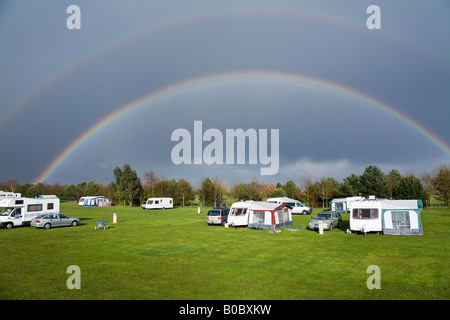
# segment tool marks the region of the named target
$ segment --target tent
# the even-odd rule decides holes
[[[103,196],[89,196],[87,197],[83,197],[79,199],[78,204],[80,206],[87,206],[91,207],[98,206],[110,206],[112,205],[111,201],[107,198]]]
[[[385,206],[382,210],[383,218],[383,234],[392,235],[423,235],[423,229],[420,215],[423,205],[421,200],[399,200],[394,204],[391,203],[396,200],[385,200],[384,205]]]
[[[290,207],[286,204],[279,204],[264,202],[253,202],[249,208],[248,228],[255,228],[270,229],[284,227],[289,226],[293,224],[292,219],[292,212]]]

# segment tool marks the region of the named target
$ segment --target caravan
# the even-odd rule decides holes
[[[269,229],[284,227],[292,225],[292,213],[290,207],[285,203],[280,204],[265,202],[246,201],[244,202],[237,202],[232,204],[228,217],[228,224],[232,226],[247,226],[248,228]]]
[[[381,232],[390,235],[423,235],[423,230],[420,215],[423,206],[421,200],[398,200],[376,199],[373,196],[368,199],[356,201],[352,203],[352,208],[350,214],[350,230],[352,231],[365,233],[370,232]]]
[[[301,214],[305,215],[307,214],[311,214],[312,210],[309,206],[307,206],[301,202],[302,201],[292,199],[287,197],[279,197],[277,198],[269,198],[266,202],[273,203],[282,204],[286,204],[292,208],[292,214]]]
[[[78,206],[87,206],[91,207],[104,206],[110,206],[112,205],[111,200],[103,196],[84,196],[86,197],[81,197],[78,202]]]
[[[144,209],[173,209],[173,199],[171,198],[148,198],[146,202],[145,202],[140,206]]]
[[[32,219],[41,214],[46,213],[59,213],[60,207],[60,199],[53,195],[46,195],[44,196],[39,196],[35,198],[24,198],[20,197],[12,198],[7,198],[0,200],[0,207],[5,209],[0,214],[0,227],[10,229],[15,226],[21,226],[30,225]]]
[[[351,212],[351,207],[353,202],[365,200],[365,198],[360,196],[353,196],[355,197],[337,198],[333,199],[330,203],[330,211],[347,212],[347,213]]]

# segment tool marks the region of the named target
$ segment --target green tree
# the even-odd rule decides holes
[[[409,175],[402,176],[396,188],[396,195],[398,199],[418,199],[422,200],[424,206],[428,205],[427,204],[428,195],[424,188],[422,183],[419,178],[412,174],[407,174]]]
[[[191,185],[187,180],[183,179],[179,179],[177,183],[177,197],[181,202],[181,203],[183,207],[185,205],[185,201],[193,200],[194,198],[194,191]]]
[[[96,182],[90,181],[86,184],[86,186],[84,190],[84,196],[97,196],[101,195],[101,189],[100,185]]]
[[[396,190],[396,189],[401,181],[402,180],[402,176],[400,174],[397,170],[393,169],[386,177],[386,185],[389,191],[390,195],[390,199],[393,199],[397,197]]]
[[[73,201],[77,200],[81,197],[83,196],[83,191],[80,187],[73,184],[65,186],[64,187],[58,195],[59,198],[64,201]]]
[[[343,182],[340,187],[340,197],[348,197],[355,196],[359,195],[360,191],[360,189],[359,176],[353,174],[345,178],[343,178]]]
[[[285,194],[288,198],[295,199],[297,194],[297,187],[294,182],[295,181],[289,180],[289,182],[288,180],[283,188]]]
[[[340,185],[339,185],[338,181],[333,178],[329,177],[330,178],[324,178],[324,177],[318,182],[316,182],[316,189],[318,193],[322,200],[322,207],[324,208],[328,205],[328,201],[333,198],[334,195],[339,188]]]
[[[447,206],[450,207],[449,198],[450,200],[450,164],[445,164],[436,168],[433,172],[431,180],[431,183],[437,193],[437,198],[444,201]]]
[[[271,198],[283,197],[286,196],[285,191],[284,192],[283,188],[279,187],[272,191],[272,193],[270,195]]]
[[[139,198],[142,188],[141,184],[140,179],[137,175],[135,170],[131,169],[130,164],[124,164],[122,169],[116,167],[113,172],[115,177],[118,195],[119,199],[126,201],[131,207],[134,202],[138,202]]]
[[[206,178],[202,181],[200,191],[200,199],[203,205],[206,206],[213,206],[215,199],[214,185],[210,178]]]
[[[389,192],[386,183],[386,177],[382,171],[377,166],[371,165],[364,170],[363,176],[362,174],[359,179],[360,185],[360,191],[364,197],[365,196],[374,195],[379,198],[386,198]]]

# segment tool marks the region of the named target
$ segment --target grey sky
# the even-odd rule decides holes
[[[107,115],[138,98],[187,80],[222,73],[268,72],[296,74],[338,84],[379,100],[406,115],[449,145],[450,82],[450,8],[446,1],[201,1],[196,0],[174,1],[84,1],[35,1],[15,0],[0,2],[0,130],[3,155],[0,159],[0,181],[33,182],[68,145]],[[360,174],[369,164],[376,164],[386,172],[392,169],[420,174],[450,160],[449,155],[417,131],[390,114],[346,94],[319,87],[295,85],[268,79],[267,83],[234,82],[210,87],[201,87],[131,110],[103,127],[72,152],[48,177],[47,181],[67,184],[93,180],[107,183],[113,179],[112,168],[128,163],[141,175],[150,169],[167,178],[186,178],[195,184],[204,176],[217,177],[231,184],[235,181],[247,181],[259,172],[260,165],[173,165],[169,154],[176,143],[169,140],[173,130],[183,127],[192,132],[194,120],[202,120],[204,129],[280,129],[280,170],[276,176],[261,176],[260,180],[277,182],[292,179],[299,183],[302,176],[332,176],[339,180],[352,173]],[[81,30],[68,30],[66,8],[74,3],[81,8]],[[367,6],[375,4],[381,8],[381,30],[367,30]]]

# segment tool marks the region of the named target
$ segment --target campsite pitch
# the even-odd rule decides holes
[[[28,227],[0,230],[0,247],[2,251],[0,262],[0,299],[174,299],[200,300],[225,299],[267,299],[271,300],[308,299],[449,299],[450,272],[447,267],[450,261],[448,246],[450,223],[450,212],[447,208],[422,210],[423,236],[395,236],[347,234],[349,215],[343,214],[343,226],[323,233],[306,229],[311,216],[293,216],[294,225],[272,234],[267,230],[257,230],[206,225],[206,207],[198,215],[197,208],[188,207],[154,211],[119,206],[90,208],[78,207],[71,203],[61,204],[61,213],[82,219],[80,226],[45,230]],[[381,289],[369,289],[367,283],[372,274],[366,270],[372,265],[379,266]],[[79,266],[80,289],[69,289],[67,283],[71,274],[67,272],[69,266]],[[95,229],[96,221],[107,221],[108,229]],[[112,224],[113,212],[117,213],[117,224]]]

